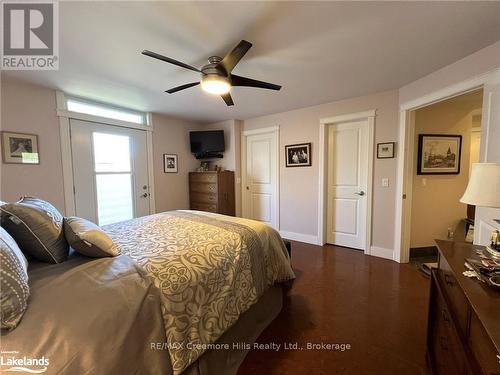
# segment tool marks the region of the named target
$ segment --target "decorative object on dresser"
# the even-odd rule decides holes
[[[285,157],[286,167],[297,167],[310,166],[312,165],[311,160],[311,143],[305,143],[301,144],[285,145]]]
[[[438,268],[432,271],[428,323],[427,346],[427,359],[433,375],[448,374],[500,374],[499,350],[500,346],[500,320],[498,316],[500,309],[500,293],[475,279],[468,278],[461,273],[465,270],[464,264],[465,258],[480,259],[477,250],[484,250],[484,247],[476,246],[462,242],[457,242],[437,240],[439,255]]]
[[[433,174],[437,175],[454,174],[460,174],[460,168],[462,135],[452,135],[420,134],[418,140],[418,150],[417,175]]]
[[[468,185],[464,194],[460,200],[460,202],[476,206],[495,208],[500,208],[500,163],[473,163]],[[490,245],[486,247],[487,251],[492,255],[496,257],[500,257],[500,237],[497,230],[492,233]],[[500,223],[500,220],[496,219],[495,222]]]
[[[164,160],[164,173],[178,173],[178,155],[176,154],[163,154]]]
[[[377,158],[380,159],[390,158],[394,158],[394,156],[395,142],[388,142],[386,143],[378,143],[377,146]]]
[[[20,164],[39,164],[38,136],[34,134],[19,133],[3,131],[1,132],[3,155],[3,163]]]
[[[195,210],[205,211],[235,216],[234,171],[204,171],[202,172],[189,172],[190,209]]]

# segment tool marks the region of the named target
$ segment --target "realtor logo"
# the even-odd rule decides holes
[[[2,28],[3,32],[1,68],[13,70],[58,70],[58,2],[48,1],[26,2],[28,1],[19,1],[2,1]]]

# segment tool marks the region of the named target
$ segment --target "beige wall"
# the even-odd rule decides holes
[[[399,99],[400,103],[406,103],[444,88],[499,68],[500,66],[500,41],[470,55],[460,60],[406,85],[399,89]]]
[[[0,195],[2,200],[9,201],[15,201],[22,195],[36,196],[51,202],[60,210],[64,210],[64,201],[62,167],[58,118],[56,114],[56,102],[54,90],[16,80],[7,80],[3,78],[1,84],[1,130],[25,133],[38,134],[40,165],[6,164],[2,162],[0,177]]]
[[[320,119],[340,115],[376,109],[375,142],[389,142],[396,141],[398,133],[398,91],[391,91],[372,95],[329,103],[282,113],[245,120],[243,130],[247,130],[273,126],[280,126],[280,230],[312,236],[318,236],[318,203],[319,193],[318,189],[319,179],[318,150]],[[393,250],[394,241],[394,226],[395,204],[396,155],[395,159],[375,159],[374,166],[373,217],[372,245],[376,247]],[[284,145],[305,142],[312,142],[312,166],[299,168],[284,168]],[[389,187],[381,187],[381,181],[384,177],[389,178],[390,183]]]
[[[434,246],[434,239],[446,239],[448,234],[448,228],[454,230],[462,219],[466,217],[467,206],[459,202],[468,184],[471,152],[471,133],[473,125],[473,115],[482,105],[482,91],[459,96],[415,111],[415,145],[418,146],[418,134],[447,134],[462,135],[461,171],[459,175],[417,175],[417,149],[415,151],[411,219],[411,240],[410,244],[411,248]]]
[[[205,130],[211,129],[216,130],[224,130],[225,140],[225,151],[222,159],[214,159],[212,164],[220,166],[225,170],[230,170],[235,172],[235,202],[236,216],[241,216],[241,129],[243,125],[243,122],[239,120],[229,120],[215,123],[201,126]]]
[[[33,195],[49,201],[64,213],[64,200],[62,167],[59,131],[59,121],[56,115],[56,102],[54,90],[22,81],[1,79],[1,129],[5,130],[37,134],[39,139],[40,165],[23,165],[1,164],[0,183],[0,200],[15,201],[22,195]],[[155,178],[156,212],[189,207],[187,172],[193,169],[199,164],[189,151],[188,131],[199,128],[199,124],[153,114],[153,165]],[[163,153],[177,153],[179,157],[179,174],[164,174],[163,169]]]
[[[198,124],[169,117],[162,115],[154,114],[152,118],[153,126],[153,138],[154,162],[153,160],[155,183],[155,198],[156,212],[160,212],[178,209],[189,209],[188,172],[195,170],[199,165],[199,161],[190,153],[189,136],[189,130],[198,130],[199,126]],[[172,153],[178,155],[178,173],[164,173],[163,160],[163,154]]]

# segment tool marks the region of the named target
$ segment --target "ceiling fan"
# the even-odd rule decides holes
[[[202,89],[211,94],[220,95],[228,106],[234,105],[230,92],[231,87],[236,86],[243,86],[274,90],[280,90],[282,86],[274,84],[231,74],[232,71],[239,62],[252,46],[250,42],[242,40],[234,49],[223,58],[216,56],[212,56],[208,58],[209,63],[201,68],[201,70],[189,65],[173,59],[148,50],[143,50],[141,54],[154,58],[197,72],[201,73],[201,77],[200,81],[182,85],[165,91],[170,94],[201,84]]]

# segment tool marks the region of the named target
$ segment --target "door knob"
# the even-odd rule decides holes
[[[146,198],[150,195],[147,193],[143,193],[141,196],[141,197]]]
[[[361,196],[364,196],[365,194],[365,192],[363,191],[359,191],[361,192],[355,192],[354,194]]]

